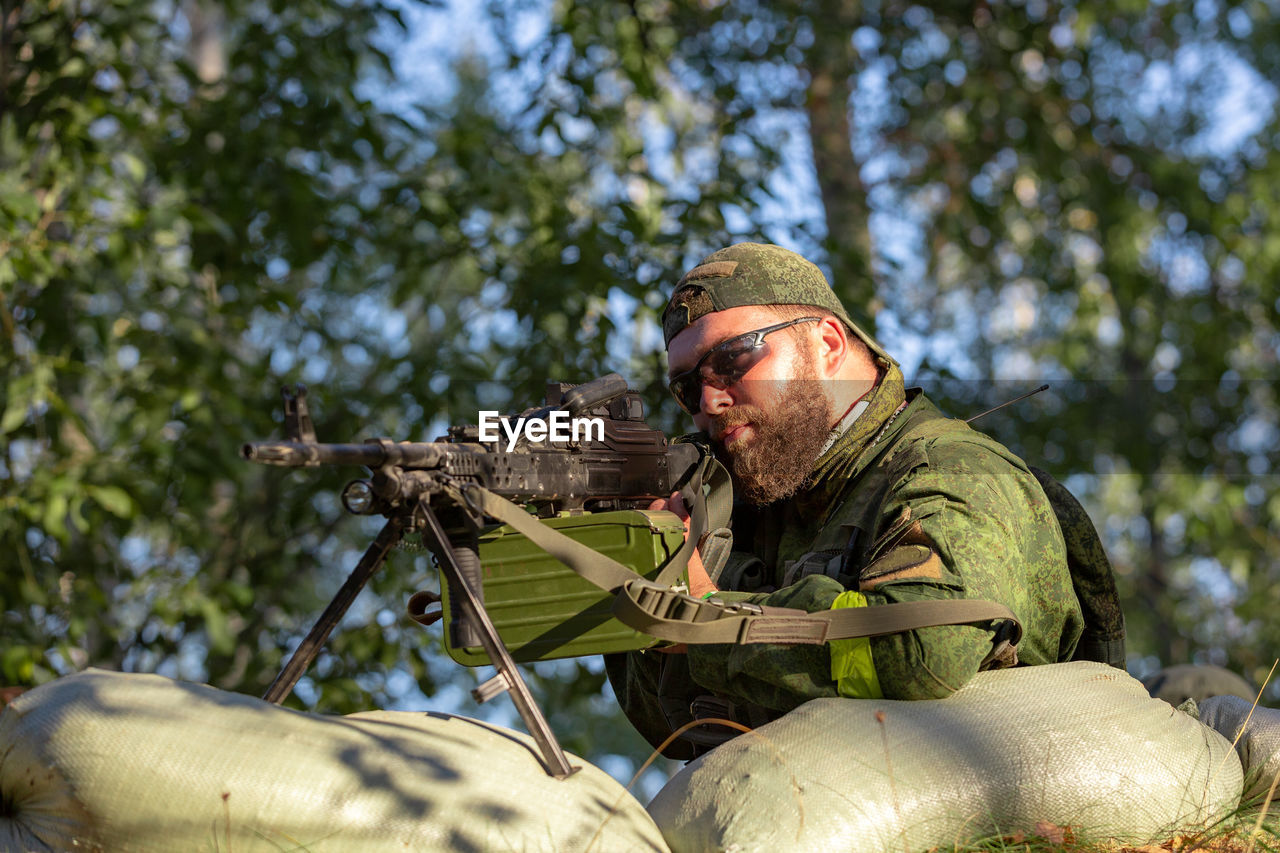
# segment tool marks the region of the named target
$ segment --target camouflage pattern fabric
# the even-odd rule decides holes
[[[675,287],[662,318],[665,345],[669,346],[675,335],[707,313],[749,305],[800,305],[815,306],[830,311],[856,334],[879,359],[891,360],[879,345],[854,322],[827,282],[820,269],[802,256],[778,246],[754,243],[741,243],[713,252],[682,277]],[[692,288],[702,292],[706,298],[690,303],[681,295]]]
[[[1016,613],[1026,630],[1017,655],[1024,665],[1068,661],[1084,624],[1067,569],[1063,541],[1051,507],[1034,476],[1004,447],[957,421],[942,418],[923,395],[916,395],[875,447],[848,434],[818,462],[816,484],[794,498],[758,514],[755,541],[741,543],[774,568],[774,583],[781,585],[787,564],[810,552],[849,554],[843,577],[812,574],[777,592],[744,596],[754,603],[824,611],[846,587],[863,590],[870,605],[943,598],[979,598],[1003,603]],[[983,627],[945,626],[872,639],[877,674],[887,699],[921,699],[946,697],[974,675],[992,648],[993,631]],[[812,687],[797,685],[797,668],[813,664],[811,651],[785,646],[693,646],[689,655],[692,676],[703,686],[783,712],[819,695],[832,695],[830,681],[811,668]],[[919,560],[920,548],[933,552]]]
[[[1041,485],[1054,509],[1066,545],[1067,561],[1077,599],[1081,606],[1085,627],[1072,659],[1104,662],[1123,670],[1127,664],[1125,623],[1114,572],[1092,520],[1074,495],[1047,472],[1031,466],[1031,472]]]
[[[765,589],[719,593],[721,599],[822,612],[846,589],[861,589],[870,604],[974,597],[1004,603],[1019,617],[1025,632],[1016,654],[1020,664],[1044,664],[1070,660],[1084,623],[1067,567],[1063,538],[1046,495],[1025,464],[1000,444],[957,420],[943,417],[915,388],[906,393],[898,367],[890,363],[863,416],[817,461],[811,487],[792,498],[763,508],[737,507],[734,514],[735,548],[758,557],[767,566]],[[826,645],[690,645],[686,659],[651,651],[607,658],[609,677],[630,720],[656,746],[671,730],[671,710],[709,691],[753,719],[776,717],[811,699],[837,696]],[[925,699],[947,697],[979,671],[999,640],[993,625],[935,627],[871,639],[874,665],[886,699]],[[687,745],[668,749],[668,757],[691,757]]]

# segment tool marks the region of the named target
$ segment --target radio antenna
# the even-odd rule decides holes
[[[992,408],[966,419],[965,423],[971,423],[976,420],[1000,409],[1025,399],[1043,391],[1049,388],[1049,384],[1046,383],[1020,396],[1000,404]]]

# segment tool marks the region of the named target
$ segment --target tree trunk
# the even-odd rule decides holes
[[[804,66],[810,77],[806,106],[814,166],[825,213],[826,245],[835,290],[858,322],[870,321],[876,310],[874,285],[871,279],[871,242],[868,226],[868,209],[858,167],[852,153],[850,106],[853,74],[857,57],[851,41],[860,12],[858,0],[842,0],[814,17],[814,42],[807,52]]]
[[[227,62],[224,34],[225,23],[221,5],[203,0],[190,0],[183,5],[183,11],[188,20],[191,33],[188,51],[188,57],[201,81],[208,86],[221,81],[225,75]]]
[[[1167,567],[1167,554],[1162,532],[1157,523],[1154,504],[1148,497],[1143,500],[1143,516],[1149,527],[1149,546],[1145,570],[1141,572],[1139,585],[1141,605],[1153,618],[1151,635],[1155,644],[1155,652],[1163,666],[1190,662],[1190,650],[1186,638],[1176,633]]]

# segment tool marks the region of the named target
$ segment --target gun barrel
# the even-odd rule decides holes
[[[445,449],[437,443],[417,442],[369,442],[358,444],[326,444],[306,442],[252,442],[242,445],[241,454],[244,459],[258,463],[294,467],[315,467],[323,465],[351,465],[375,468],[388,464],[417,468],[429,468],[437,466],[445,456]]]

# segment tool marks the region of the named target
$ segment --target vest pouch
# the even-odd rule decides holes
[[[741,551],[732,551],[726,558],[720,572],[713,580],[719,588],[727,590],[749,592],[763,591],[768,579],[769,572],[764,562],[753,554]]]
[[[1071,659],[1103,662],[1122,670],[1126,667],[1125,624],[1113,569],[1096,529],[1083,507],[1070,491],[1046,472],[1031,466],[1030,471],[1040,483],[1050,502],[1064,537],[1068,565],[1075,593],[1080,604],[1085,623],[1084,631]]]
[[[626,626],[612,616],[613,595],[591,583],[507,525],[493,525],[480,532],[478,550],[482,572],[482,602],[501,639],[515,661],[524,662],[639,650],[658,644],[657,639]],[[652,580],[684,544],[684,528],[680,518],[667,511],[621,510],[550,518],[541,522]],[[470,667],[492,664],[482,647],[454,647],[449,629],[444,631],[445,649],[454,661]],[[441,612],[451,614],[449,586],[441,575]]]

